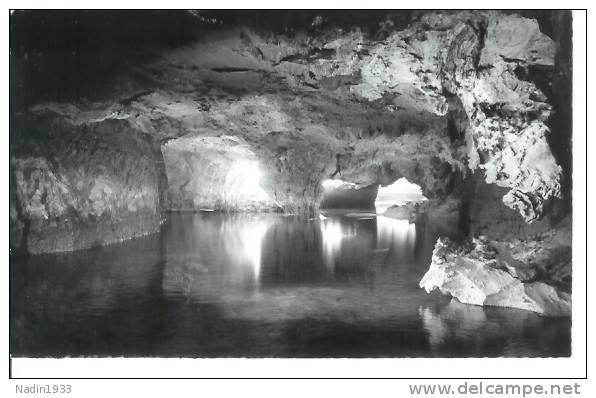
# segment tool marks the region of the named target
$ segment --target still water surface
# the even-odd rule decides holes
[[[417,286],[430,261],[433,245],[438,235],[453,235],[448,227],[428,224],[415,224],[379,216],[344,212],[313,220],[275,215],[228,215],[212,213],[172,213],[161,233],[121,244],[67,254],[11,258],[10,279],[11,353],[15,356],[59,356],[294,357],[565,356],[570,355],[570,321],[566,319],[547,319],[525,311],[463,305],[438,294],[429,295]]]

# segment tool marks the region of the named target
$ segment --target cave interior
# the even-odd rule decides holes
[[[571,13],[567,11],[522,10],[498,11],[315,11],[15,11],[10,17],[10,254],[30,256],[79,251],[160,232],[172,212],[272,213],[324,221],[327,209],[358,209],[416,223],[441,222],[458,227],[459,239],[438,238],[429,270],[419,285],[429,291],[437,289],[466,303],[527,309],[545,315],[570,315],[571,306]],[[479,282],[474,289],[462,285],[460,278]]]

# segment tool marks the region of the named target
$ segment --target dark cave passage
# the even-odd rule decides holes
[[[366,187],[359,188],[354,184],[340,180],[326,180],[322,182],[323,194],[320,206],[323,209],[366,209],[370,210],[375,208],[375,200],[379,187],[378,185],[373,185]]]

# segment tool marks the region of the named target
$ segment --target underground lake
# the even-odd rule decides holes
[[[416,223],[347,210],[328,213],[323,220],[268,214],[170,213],[160,233],[123,243],[71,253],[12,258],[11,267],[11,351],[14,356],[61,356],[270,357],[421,357],[566,356],[570,354],[570,319],[548,318],[522,310],[465,305],[436,293],[428,295],[417,285],[428,268],[436,236],[459,233],[450,226]]]

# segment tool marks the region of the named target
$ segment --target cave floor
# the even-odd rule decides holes
[[[427,269],[437,235],[456,234],[455,227],[430,223],[416,224],[355,211],[329,213],[326,218],[305,219],[271,214],[241,215],[210,213],[171,213],[160,233],[120,244],[71,253],[11,258],[10,271],[10,353],[17,357],[110,356],[213,357],[425,357],[568,356],[570,352],[570,319],[544,318],[527,311],[464,305],[437,294],[428,295],[417,284]]]

